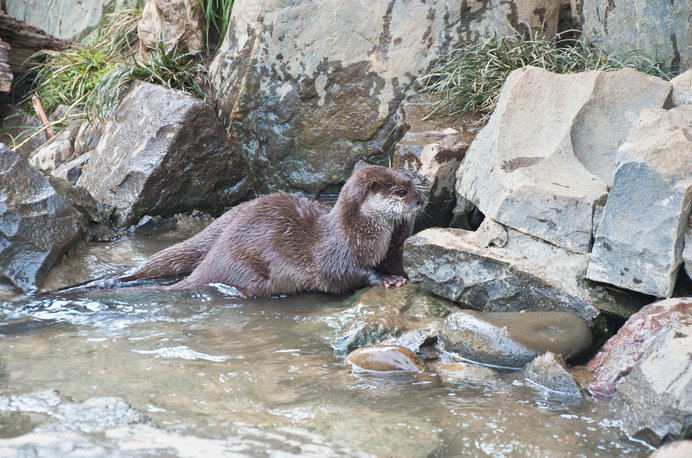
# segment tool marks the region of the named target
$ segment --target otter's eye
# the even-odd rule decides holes
[[[407,192],[405,189],[399,189],[393,192],[395,193],[395,194],[401,197],[402,197],[406,196]]]

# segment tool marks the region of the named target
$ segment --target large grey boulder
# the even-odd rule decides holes
[[[640,50],[658,59],[666,67],[678,72],[692,68],[692,33],[690,33],[690,15],[692,15],[692,3],[688,1],[632,0],[625,1],[599,0],[579,0],[583,19],[582,30],[588,41],[623,59],[634,50]]]
[[[219,213],[226,208],[248,197],[252,186],[252,179],[246,162],[238,150],[227,140],[224,128],[210,106],[183,92],[141,82],[133,85],[121,102],[113,118],[108,121],[102,137],[77,182],[77,186],[83,186],[98,200],[117,207],[113,222],[121,227],[135,223],[144,215],[172,216],[177,213],[195,210]]]
[[[507,230],[507,235],[503,237],[501,231],[492,231],[485,236],[485,222],[475,233],[459,229],[427,229],[407,239],[404,252],[404,263],[406,271],[411,281],[420,282],[422,289],[483,311],[565,311],[580,317],[591,324],[601,309],[622,316],[628,316],[636,311],[641,304],[627,294],[585,282],[583,277],[588,261],[588,256],[575,254],[512,230]]]
[[[670,83],[629,69],[612,72],[595,71],[569,75],[559,75],[534,67],[526,67],[512,72],[504,84],[495,110],[489,122],[472,143],[457,173],[457,193],[475,204],[487,216],[498,222],[576,253],[588,253],[590,249],[594,208],[605,201],[615,170],[615,156],[618,148],[643,109],[663,107],[671,91]]]
[[[71,205],[69,200],[59,193],[45,176],[4,145],[0,144],[0,235],[0,283],[7,284],[26,291],[35,290],[45,277],[48,271],[75,242],[83,238],[85,231],[85,223],[81,214]]]
[[[62,0],[6,0],[4,4],[5,12],[11,16],[37,27],[58,38],[78,39],[85,36],[94,29],[105,14],[118,10],[137,7],[141,0],[93,0],[86,2],[78,2]]]
[[[671,297],[682,260],[683,241],[692,204],[692,105],[681,105],[670,110],[645,110],[618,152],[615,180],[606,203],[603,220],[596,234],[587,276],[591,280],[607,283],[659,297]]]
[[[374,163],[386,161],[390,148],[399,136],[396,114],[405,93],[419,76],[431,68],[438,56],[465,40],[474,40],[480,35],[496,33],[501,27],[496,19],[506,20],[508,15],[495,12],[526,2],[474,0],[431,0],[424,2],[372,0],[364,4],[345,0],[269,0],[265,1],[237,0],[233,6],[228,33],[210,68],[220,112],[230,125],[230,135],[237,139],[254,172],[266,180],[263,191],[281,189],[317,193],[345,180],[359,158]],[[510,22],[521,25],[527,18],[513,13]],[[537,17],[529,23],[537,23],[539,15],[527,9],[526,13]]]
[[[644,356],[620,385],[616,394],[611,403],[611,410],[617,413],[627,434],[657,446],[663,441],[688,438],[692,427],[692,360],[689,355],[692,344],[692,321],[686,320],[669,325],[654,342]]]

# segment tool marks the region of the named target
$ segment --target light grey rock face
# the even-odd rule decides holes
[[[665,68],[670,68],[677,72],[692,68],[692,55],[689,51],[692,47],[692,37],[689,19],[692,12],[692,3],[685,1],[635,0],[615,2],[611,0],[582,0],[583,32],[588,41],[624,59],[632,50],[640,50],[659,59]]]
[[[561,357],[551,352],[548,352],[535,359],[526,366],[524,370],[524,375],[526,379],[553,394],[561,396],[581,398],[581,393],[578,384],[567,370]]]
[[[473,127],[475,119],[470,117],[462,118],[426,118],[433,108],[432,103],[429,97],[418,96],[412,100],[404,104],[403,109],[406,132],[402,139],[396,145],[393,156],[393,167],[412,174],[418,188],[422,190],[426,198],[426,207],[417,215],[414,233],[429,227],[445,227],[449,225],[456,202],[455,193],[456,172],[470,144],[477,132]]]
[[[629,375],[624,379],[611,403],[613,412],[617,412],[623,424],[623,428],[627,434],[646,441],[653,445],[658,446],[664,438],[668,440],[680,439],[689,434],[692,420],[692,360],[689,355],[692,344],[692,322],[688,320],[669,325],[656,340]]]
[[[517,368],[522,367],[541,354],[550,351],[564,356],[568,358],[578,355],[590,347],[592,340],[591,330],[583,320],[567,313],[555,312],[515,312],[483,313],[468,310],[453,313],[446,317],[440,328],[439,338],[445,349],[472,361],[496,366]]]
[[[684,265],[684,270],[691,280],[692,278],[692,213],[688,221],[688,226],[684,238],[684,246],[682,254]]]
[[[688,223],[692,199],[692,105],[682,105],[669,110],[645,110],[618,152],[617,173],[605,207],[603,220],[597,233],[586,277],[592,280],[607,283],[659,297],[669,297],[672,293],[682,259],[683,239]]]
[[[58,38],[74,39],[85,35],[94,29],[103,15],[116,10],[136,7],[139,2],[135,0],[96,0],[73,2],[75,1],[57,0],[8,0],[4,3],[5,10],[9,15],[35,26]]]
[[[162,40],[168,50],[175,48],[182,53],[191,53],[203,51],[205,44],[205,26],[203,14],[201,7],[198,3],[187,0],[148,0],[142,11],[142,17],[137,26],[140,43],[140,53],[145,62],[151,48],[156,49]]]
[[[82,174],[82,169],[88,161],[91,155],[90,153],[85,153],[70,161],[60,165],[54,170],[51,173],[54,177],[62,179],[74,185]]]
[[[85,234],[85,226],[82,216],[63,195],[58,192],[45,176],[4,145],[0,144],[0,235],[0,283],[8,283],[26,291],[36,290],[49,270],[69,248]]]
[[[679,75],[671,80],[671,84],[673,88],[672,95],[672,102],[674,106],[686,104],[692,104],[692,69]]]
[[[398,137],[395,115],[406,91],[421,74],[430,68],[437,56],[458,44],[460,39],[474,39],[480,33],[493,33],[492,4],[486,0],[465,0],[414,2],[372,0],[365,4],[344,0],[270,0],[261,2],[241,0],[234,2],[228,34],[210,68],[221,115],[229,121],[231,134],[243,148],[254,172],[266,178],[266,189],[300,190],[312,193],[321,191],[331,184],[343,182],[359,158],[372,162],[384,161],[388,149]]]
[[[524,33],[531,31],[543,30],[546,35],[550,36],[557,33],[560,13],[560,8],[561,0],[493,0],[494,16],[497,30],[500,35],[511,35],[517,32]]]
[[[583,281],[583,275],[588,262],[588,256],[575,254],[512,230],[507,230],[507,243],[505,247],[499,247],[492,244],[485,248],[479,247],[478,234],[458,229],[431,228],[414,235],[406,241],[404,253],[405,268],[411,281],[420,282],[422,289],[483,311],[515,311],[524,310],[543,311],[548,310],[569,312],[591,323],[598,314],[598,310],[605,310],[620,316],[628,316],[643,305],[629,295]]]
[[[649,458],[687,458],[692,456],[692,440],[679,440],[665,445],[652,454]]]
[[[594,208],[604,202],[613,177],[617,149],[644,108],[662,108],[671,91],[670,83],[629,69],[612,72],[595,71],[569,75],[559,75],[533,67],[526,67],[513,72],[504,84],[496,109],[489,122],[472,143],[457,173],[457,194],[473,202],[487,216],[503,224],[576,253],[588,253],[590,249]]]
[[[29,163],[36,168],[45,172],[51,172],[65,162],[71,159],[74,153],[74,145],[75,139],[82,126],[83,122],[73,122],[67,127],[50,140],[33,152],[29,158]]]
[[[247,197],[251,189],[252,181],[246,161],[226,138],[224,128],[210,106],[182,92],[142,82],[135,84],[125,96],[113,118],[108,123],[97,148],[84,168],[77,185],[85,187],[98,200],[116,207],[115,221],[118,226],[125,226],[135,223],[144,215],[171,216],[180,212],[188,212],[195,209],[217,213]]]

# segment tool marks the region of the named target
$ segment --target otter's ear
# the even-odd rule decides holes
[[[369,185],[369,191],[372,192],[376,192],[381,189],[382,185],[379,181],[375,179],[376,180],[372,180]]]

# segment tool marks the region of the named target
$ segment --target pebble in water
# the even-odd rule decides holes
[[[403,346],[389,345],[375,345],[356,349],[347,356],[346,363],[351,365],[353,371],[378,372],[398,372],[419,373],[423,371],[424,367],[424,363],[415,353]]]

